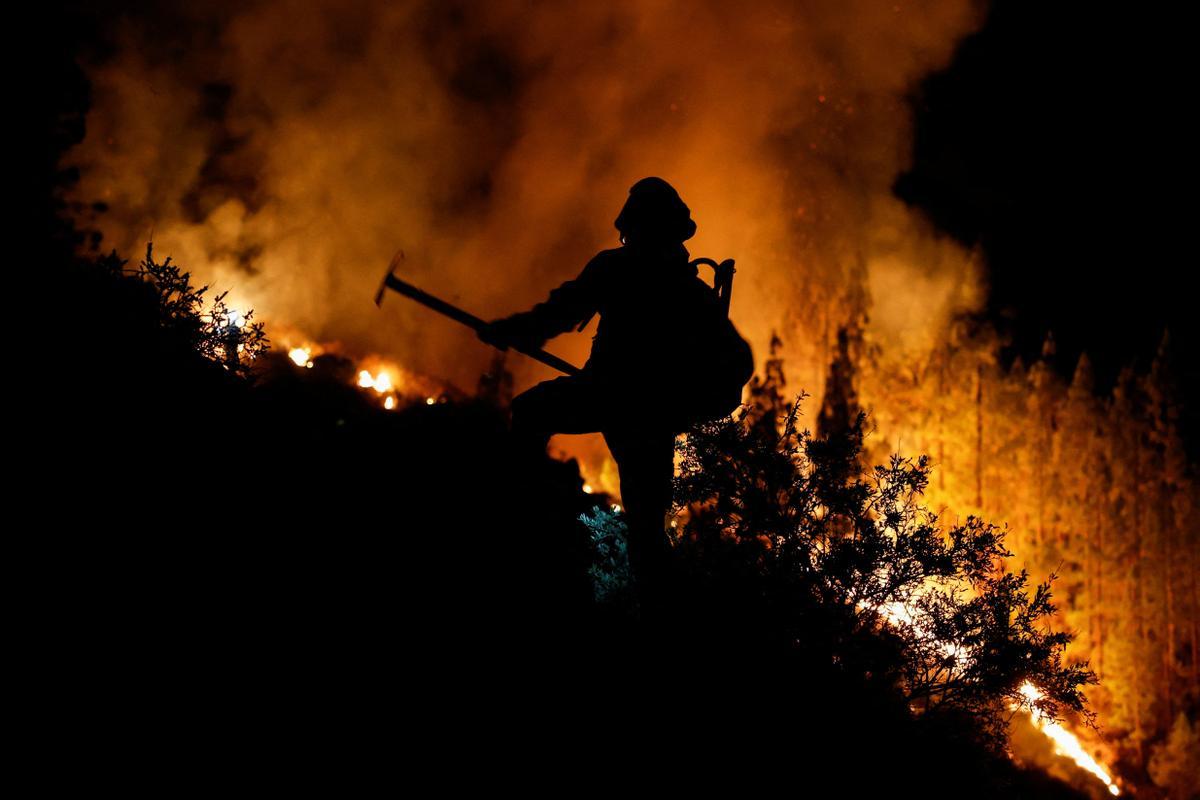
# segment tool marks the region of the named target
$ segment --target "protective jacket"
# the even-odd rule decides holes
[[[680,431],[695,420],[730,413],[754,367],[749,348],[730,323],[714,291],[700,278],[683,245],[648,250],[629,245],[598,253],[577,277],[554,289],[547,300],[532,309],[499,321],[508,336],[536,343],[586,324],[597,313],[600,317],[590,356],[582,371],[625,414],[633,404],[641,404],[645,412],[667,418]]]

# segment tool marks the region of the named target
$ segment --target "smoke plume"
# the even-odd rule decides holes
[[[911,115],[906,97],[920,78],[947,63],[959,39],[982,23],[982,7],[966,0],[718,3],[651,0],[598,3],[468,2],[269,2],[162,6],[107,22],[112,46],[85,65],[94,89],[86,140],[66,157],[82,169],[76,200],[107,204],[98,220],[105,246],[136,254],[147,240],[266,321],[285,324],[313,338],[390,356],[414,369],[471,386],[490,355],[467,331],[395,297],[377,312],[371,300],[388,260],[403,248],[406,278],[487,318],[526,308],[580,269],[597,250],[618,244],[612,223],[631,183],[650,174],[676,185],[700,226],[691,253],[739,261],[731,315],[762,357],[772,328],[783,334],[793,382],[817,392],[837,323],[867,309],[878,340],[915,348],[951,314],[977,302],[977,265],[894,197],[890,185],[910,159]],[[581,364],[590,342],[577,335],[551,348]],[[522,364],[517,388],[548,375],[539,365]]]

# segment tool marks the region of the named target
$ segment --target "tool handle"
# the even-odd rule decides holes
[[[436,297],[431,295],[391,274],[384,280],[387,287],[469,327],[478,332],[487,324],[484,320]]]
[[[487,324],[484,320],[436,297],[429,294],[390,273],[385,280],[385,286],[477,331],[481,331]],[[574,365],[540,348],[522,348],[514,346],[513,349],[544,364],[569,375],[579,374],[581,370]]]
[[[580,373],[581,369],[570,363],[540,348],[534,348],[526,349],[513,347],[519,352],[563,373],[570,375],[576,375]]]

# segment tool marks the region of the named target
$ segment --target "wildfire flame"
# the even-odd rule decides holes
[[[359,372],[358,383],[359,387],[373,389],[380,394],[385,394],[392,391],[394,387],[393,382],[386,371],[380,371],[377,375],[373,375],[369,370],[364,369]]]
[[[301,329],[272,319],[273,339],[278,342],[290,362],[299,368],[314,369],[323,357],[352,363],[351,379],[352,384],[373,394],[384,409],[392,411],[431,396],[453,396],[454,389],[443,381],[414,371],[387,357],[374,353],[350,353],[340,341],[319,342]]]
[[[283,332],[280,341],[289,361],[298,368],[314,369],[316,357],[327,355],[339,355],[343,358],[350,358],[355,364],[353,375],[353,384],[376,395],[384,410],[395,411],[408,403],[423,400],[430,406],[446,397],[448,389],[445,384],[406,369],[388,359],[375,355],[357,357],[344,354],[339,343],[317,343],[300,331],[282,324]]]
[[[1020,688],[1020,692],[1030,703],[1030,715],[1035,726],[1055,744],[1055,753],[1069,758],[1078,766],[1101,780],[1107,787],[1110,794],[1117,796],[1121,794],[1120,789],[1105,768],[1083,749],[1082,745],[1077,738],[1058,723],[1044,715],[1034,704],[1044,694],[1030,682],[1025,682]]]
[[[1109,773],[1098,761],[1085,751],[1079,739],[1059,723],[1048,717],[1037,707],[1036,702],[1043,697],[1043,692],[1027,680],[1018,690],[1029,702],[1029,712],[1034,726],[1055,744],[1055,754],[1069,758],[1078,766],[1102,781],[1112,795],[1117,796],[1122,793]],[[896,602],[881,604],[876,609],[889,623],[903,625],[921,634],[924,625],[904,604]],[[961,647],[943,647],[944,654],[960,659],[969,655]],[[1013,704],[1012,709],[1017,709],[1019,705]]]
[[[311,368],[312,362],[311,363],[312,352],[311,348],[305,347],[297,347],[290,350],[287,356],[298,366]]]

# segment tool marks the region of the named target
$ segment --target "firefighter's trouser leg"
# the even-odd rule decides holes
[[[518,441],[544,453],[546,444],[552,435],[557,433],[580,434],[600,431],[598,408],[601,404],[591,383],[578,376],[566,376],[541,383],[513,398],[511,406],[513,432]]]
[[[622,413],[622,398],[613,399],[586,376],[567,376],[539,384],[512,400],[513,433],[527,446],[543,453],[550,436],[556,433],[572,434],[602,432],[617,465],[629,534],[629,555],[639,592],[644,602],[654,602],[653,594],[662,585],[670,544],[665,533],[665,517],[671,504],[674,467],[674,433],[668,429],[646,424],[640,409],[632,413]]]
[[[665,533],[666,516],[671,504],[674,467],[674,436],[671,432],[619,429],[605,431],[604,435],[617,465],[629,534],[628,545],[631,566],[639,583],[638,592],[644,608],[656,610],[661,598],[659,593],[665,589],[669,554],[669,542]]]

